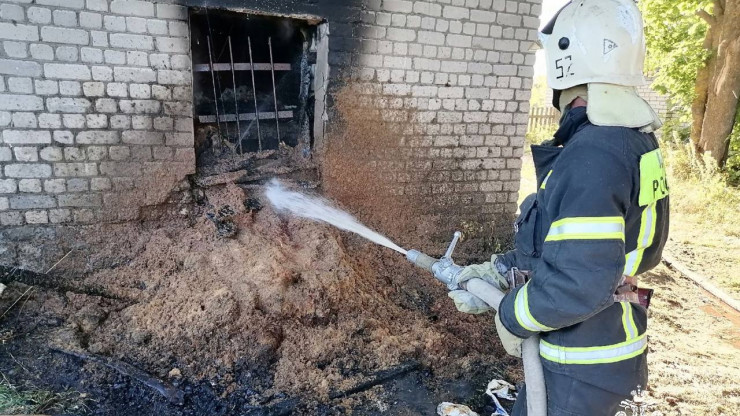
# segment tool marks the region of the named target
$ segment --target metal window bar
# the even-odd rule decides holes
[[[233,61],[233,51],[230,35],[228,39],[228,43],[230,58],[230,63],[213,63],[213,49],[211,37],[207,35],[207,42],[209,57],[209,64],[193,64],[193,72],[210,72],[214,96],[215,115],[199,115],[198,120],[202,123],[216,123],[220,134],[222,136],[221,123],[225,123],[227,136],[229,135],[227,122],[237,122],[239,154],[242,154],[242,135],[240,125],[237,119],[237,113],[239,121],[257,121],[258,150],[262,152],[262,142],[260,120],[276,120],[277,141],[281,144],[280,127],[279,120],[293,118],[295,113],[291,110],[279,110],[277,99],[277,86],[274,72],[293,70],[292,65],[288,63],[275,63],[273,55],[272,38],[268,38],[268,44],[270,56],[270,63],[254,63],[252,54],[251,37],[248,37],[250,63],[238,63]],[[236,84],[235,71],[251,71],[251,76],[255,109],[255,113],[238,113],[238,101],[236,95]],[[215,72],[228,71],[232,72],[232,80],[235,94],[234,101],[236,114],[226,114],[225,103],[221,101],[224,108],[223,115],[219,110],[218,106],[219,98],[217,91],[217,82]],[[256,90],[255,71],[271,71],[274,111],[266,112],[259,111],[259,107]]]
[[[232,83],[234,91],[234,97],[235,113],[239,114],[238,102],[236,81],[234,67],[233,51],[232,46],[231,35],[228,38],[228,43],[230,56],[230,60],[232,71]],[[237,134],[239,154],[243,155],[242,141],[241,128],[241,124],[239,120],[236,121],[237,127]]]
[[[270,63],[233,63],[233,71],[269,71],[273,69]],[[212,67],[214,72],[227,71],[232,71],[232,64],[226,63],[216,63],[212,65],[206,64],[197,64],[193,66],[193,72],[210,72]],[[274,71],[292,71],[292,65],[288,63],[274,63]]]

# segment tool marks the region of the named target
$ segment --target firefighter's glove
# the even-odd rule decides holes
[[[495,322],[498,335],[507,353],[515,357],[521,358],[522,354],[521,347],[524,339],[518,337],[510,332],[502,323],[500,319],[500,314],[497,313],[495,317]]]
[[[448,296],[453,300],[458,311],[469,314],[481,314],[490,311],[492,308],[483,301],[471,293],[464,290],[455,290],[448,293]]]
[[[509,285],[505,276],[504,275],[505,271],[500,271],[496,264],[497,255],[493,255],[490,262],[486,262],[482,264],[476,264],[465,267],[455,279],[458,286],[472,279],[478,278],[483,280],[504,292],[508,290]]]

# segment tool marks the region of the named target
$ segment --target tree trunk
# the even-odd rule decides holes
[[[729,0],[725,2],[715,1],[715,16],[708,20],[711,26],[706,38],[711,39],[713,55],[706,66],[697,76],[697,96],[692,109],[694,120],[692,131],[692,139],[698,154],[709,154],[721,168],[726,161],[729,149],[729,138],[734,128],[740,95],[740,24],[740,0]],[[706,85],[706,94],[703,93]],[[704,100],[705,105],[701,105]]]

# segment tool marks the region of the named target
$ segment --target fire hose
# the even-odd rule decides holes
[[[533,336],[524,340],[522,344],[522,356],[527,392],[527,416],[547,416],[547,401],[543,369],[539,355],[539,336]],[[432,273],[434,277],[447,285],[450,290],[460,289],[455,281],[457,276],[464,268],[455,264],[452,258],[452,254],[461,236],[461,232],[456,232],[444,256],[438,260],[415,250],[408,250],[407,259],[417,266]],[[463,288],[483,301],[497,311],[505,294],[498,288],[481,279],[473,279],[466,282]]]

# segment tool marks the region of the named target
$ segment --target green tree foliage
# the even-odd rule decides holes
[[[691,111],[691,106],[695,96],[695,88],[698,70],[704,66],[710,55],[704,45],[708,28],[708,24],[696,14],[700,10],[711,11],[713,2],[709,0],[641,0],[639,5],[643,13],[648,51],[646,66],[648,72],[656,76],[653,86],[655,90],[668,96],[672,105],[671,111],[675,118],[666,125],[664,134],[669,137],[680,138],[689,146]],[[730,152],[726,168],[729,179],[736,184],[740,183],[740,116],[731,138]]]
[[[707,60],[709,54],[703,46],[708,27],[705,21],[696,15],[697,10],[710,7],[711,1],[703,0],[642,0],[639,5],[643,11],[648,52],[645,69],[656,76],[653,86],[658,92],[668,95],[675,107],[673,111],[682,118],[684,122],[689,120],[691,113],[690,109],[694,96],[694,90],[697,73]]]

